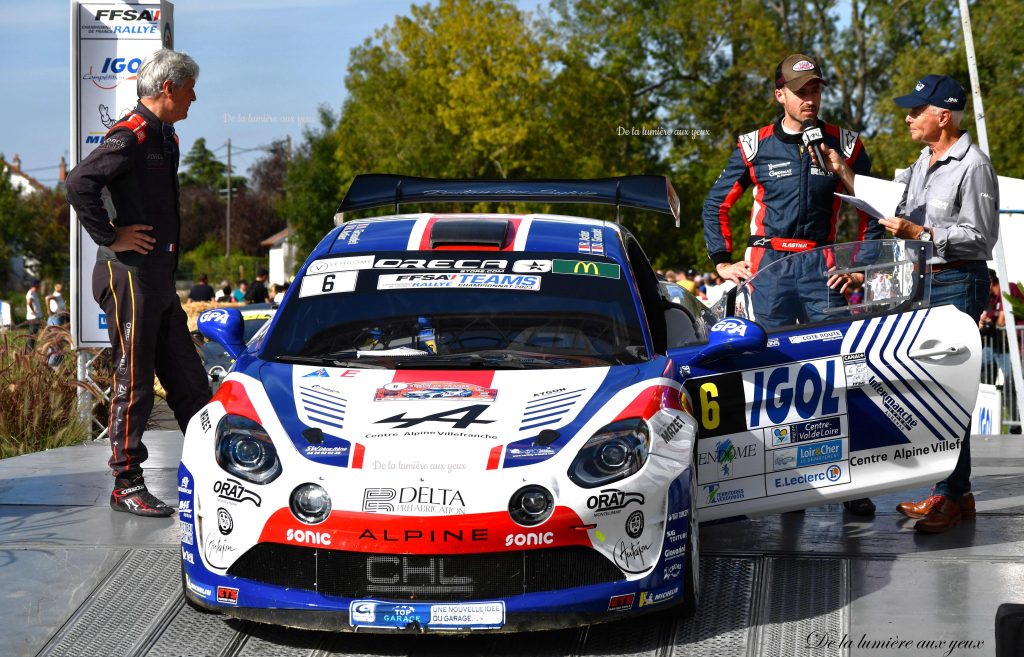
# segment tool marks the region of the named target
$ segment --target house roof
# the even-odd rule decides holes
[[[46,186],[33,177],[22,172],[19,167],[7,162],[4,158],[0,158],[0,166],[10,171],[12,182],[15,187],[23,194],[45,190]]]
[[[284,242],[285,242],[290,235],[290,228],[286,227],[286,228],[260,242],[260,246],[266,248],[273,248],[279,246]]]

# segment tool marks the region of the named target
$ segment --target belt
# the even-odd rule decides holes
[[[976,263],[986,262],[985,261],[975,260],[964,260],[960,259],[942,263],[931,264],[931,272],[938,272],[950,269],[957,269],[973,265]]]
[[[766,237],[764,236],[751,236],[748,241],[748,246],[778,251],[791,252],[799,252],[809,250],[814,248],[819,245],[815,241],[797,238]]]

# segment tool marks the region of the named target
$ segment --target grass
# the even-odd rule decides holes
[[[69,331],[59,327],[47,327],[39,332],[34,349],[28,350],[29,335],[22,331],[13,331],[0,334],[0,459],[81,442],[91,437],[89,424],[79,416],[77,398],[79,390],[84,389],[95,399],[101,398],[96,387],[77,381],[75,355]],[[64,356],[58,359],[50,359],[55,354]]]

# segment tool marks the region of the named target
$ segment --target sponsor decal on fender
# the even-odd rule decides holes
[[[633,608],[635,597],[635,593],[626,594],[613,596],[609,597],[608,611],[623,611]]]
[[[657,591],[640,591],[639,607],[655,605],[666,602],[678,596],[681,590],[678,584],[670,588]]]
[[[236,605],[238,604],[238,595],[240,589],[222,586],[218,586],[217,591],[217,602],[225,604]]]
[[[643,494],[638,492],[628,492],[615,489],[602,489],[598,494],[590,496],[587,501],[587,508],[594,511],[595,515],[610,515],[614,512],[620,511],[630,504],[634,503],[641,506],[644,504],[645,498]]]

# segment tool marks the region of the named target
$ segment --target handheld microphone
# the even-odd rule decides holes
[[[827,170],[825,164],[829,160],[823,151],[824,143],[822,130],[816,126],[815,121],[811,119],[807,119],[802,124],[802,141],[806,148],[814,151],[818,161],[818,166],[820,169]]]

